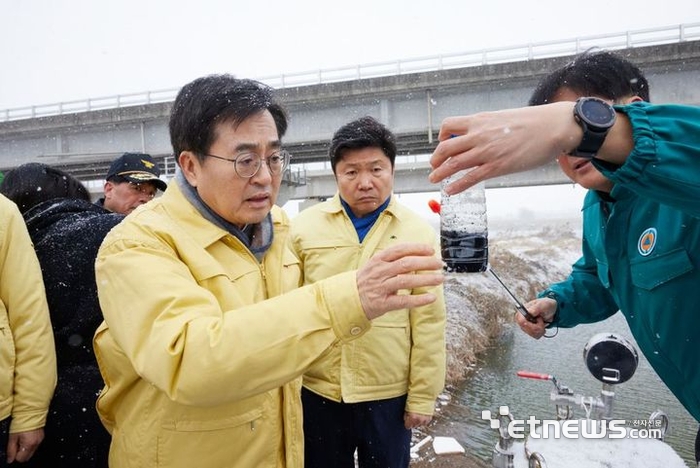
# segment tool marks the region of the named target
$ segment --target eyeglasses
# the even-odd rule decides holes
[[[258,173],[262,165],[263,159],[259,154],[251,152],[240,153],[235,159],[230,159],[211,154],[201,153],[202,156],[215,158],[233,163],[236,174],[243,178],[251,178]],[[276,175],[282,174],[290,162],[291,156],[286,150],[281,150],[271,154],[264,160],[268,167],[271,174]]]

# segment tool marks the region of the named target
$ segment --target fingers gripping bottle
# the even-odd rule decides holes
[[[446,265],[446,271],[459,273],[470,272],[482,272],[486,270],[488,265],[488,241],[485,190],[484,181],[462,192],[451,196],[445,194],[444,187],[452,181],[459,179],[465,173],[462,171],[442,181],[441,199],[441,251],[443,260]]]

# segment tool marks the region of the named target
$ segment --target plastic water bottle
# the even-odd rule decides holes
[[[441,251],[443,260],[446,265],[446,271],[459,273],[470,272],[482,272],[486,270],[488,265],[488,236],[486,210],[485,187],[483,182],[457,194],[449,196],[445,194],[444,187],[452,181],[459,179],[465,173],[462,171],[443,181],[441,193]]]

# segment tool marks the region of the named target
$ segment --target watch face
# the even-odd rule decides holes
[[[612,107],[603,101],[596,99],[587,99],[581,103],[580,110],[580,115],[590,124],[600,127],[607,127],[611,126],[615,118],[615,112]]]

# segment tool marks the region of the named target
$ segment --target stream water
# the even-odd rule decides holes
[[[554,375],[560,383],[572,389],[575,393],[593,397],[599,396],[603,385],[589,373],[583,361],[583,347],[593,335],[603,332],[618,333],[635,344],[623,316],[619,313],[603,322],[579,326],[573,329],[561,329],[555,338],[535,340],[524,334],[512,324],[481,357],[479,364],[469,379],[454,392],[452,403],[444,408],[434,433],[454,437],[466,448],[469,458],[489,465],[498,435],[481,416],[482,409],[496,414],[500,405],[507,405],[515,418],[527,420],[531,415],[541,419],[555,419],[555,409],[548,399],[554,384],[548,381],[524,379],[515,375],[519,369]],[[651,368],[640,352],[639,365],[633,377],[625,383],[615,386],[614,418],[630,421],[647,419],[654,410],[659,409],[665,412],[670,420],[670,428],[665,440],[691,467],[694,459],[693,447],[698,424],[677,401]],[[576,408],[575,417],[584,417],[583,409]]]

